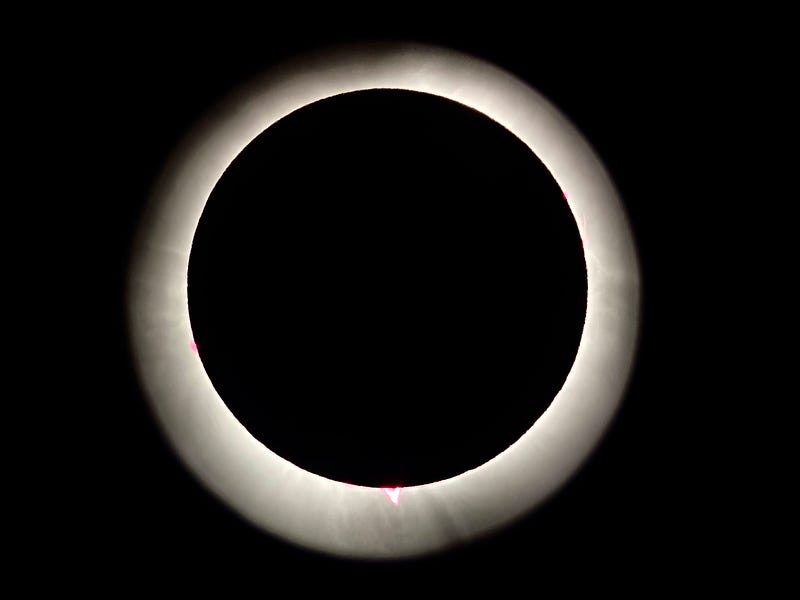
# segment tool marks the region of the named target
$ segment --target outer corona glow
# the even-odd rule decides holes
[[[632,365],[638,328],[639,274],[634,243],[621,202],[607,171],[584,138],[555,107],[522,80],[482,60],[450,50],[418,44],[379,44],[330,49],[276,67],[233,94],[190,133],[168,162],[146,208],[132,255],[129,284],[130,333],[135,363],[147,397],[164,433],[187,468],[217,497],[254,525],[287,542],[333,555],[369,559],[393,559],[425,555],[476,539],[529,513],[560,488],[594,450],[619,406]],[[464,104],[507,128],[535,153],[559,185],[580,230],[587,270],[587,303],[584,330],[572,369],[548,409],[518,441],[484,465],[443,481],[403,488],[377,489],[338,482],[310,473],[283,459],[253,437],[234,416],[214,388],[193,345],[188,353],[185,340],[194,340],[188,309],[188,267],[193,237],[205,205],[221,175],[247,145],[272,124],[304,106],[332,96],[371,89],[399,89],[435,95]],[[586,223],[591,223],[592,235],[586,236]]]

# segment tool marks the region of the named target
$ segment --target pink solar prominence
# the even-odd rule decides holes
[[[394,505],[399,505],[399,500],[400,492],[402,488],[398,487],[392,488],[385,487],[381,489],[386,495],[389,499]]]

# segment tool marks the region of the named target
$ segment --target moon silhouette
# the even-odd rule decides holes
[[[507,525],[537,507],[569,479],[596,447],[620,404],[633,363],[639,322],[639,270],[634,241],[619,197],[608,173],[586,140],[554,106],[522,80],[483,60],[440,47],[399,43],[341,47],[306,56],[277,67],[237,91],[196,127],[168,161],[146,207],[132,254],[128,296],[130,336],[137,370],[152,408],[169,442],[189,470],[215,495],[257,527],[301,547],[338,556],[367,559],[390,559],[420,556],[465,543]],[[216,391],[195,348],[188,308],[187,277],[192,241],[206,203],[220,177],[243,149],[269,126],[302,107],[336,95],[372,89],[397,89],[436,95],[463,104],[500,124],[526,144],[548,169],[564,193],[582,238],[587,272],[587,304],[583,334],[573,366],[550,406],[520,439],[485,464],[446,480],[404,488],[375,488],[351,485],[308,472],[277,455],[254,437],[237,420]]]

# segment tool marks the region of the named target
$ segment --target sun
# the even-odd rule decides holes
[[[403,43],[332,48],[279,65],[234,93],[188,135],[166,166],[146,209],[131,258],[128,299],[131,344],[138,372],[155,416],[184,464],[208,489],[254,525],[291,543],[338,556],[393,559],[423,555],[464,543],[514,522],[556,492],[576,471],[596,447],[619,406],[633,364],[639,323],[639,267],[634,242],[621,200],[599,157],[572,124],[536,90],[506,71],[477,58],[443,48]],[[546,166],[562,190],[582,237],[587,271],[587,304],[584,331],[572,369],[548,409],[516,443],[481,466],[451,478],[420,486],[375,488],[347,485],[304,470],[282,458],[254,438],[231,413],[209,379],[194,341],[188,310],[187,275],[193,237],[205,205],[219,178],[242,150],[264,130],[295,110],[332,96],[371,89],[400,89],[437,95],[476,110],[516,135]]]

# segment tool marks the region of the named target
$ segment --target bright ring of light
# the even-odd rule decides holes
[[[633,362],[638,325],[639,279],[635,248],[623,208],[609,176],[586,141],[558,110],[522,81],[492,65],[457,52],[420,45],[396,44],[340,49],[293,62],[266,74],[232,98],[198,127],[167,166],[147,208],[133,255],[129,303],[133,352],[146,393],[169,441],[190,470],[213,492],[255,525],[297,545],[342,556],[369,558],[409,557],[435,551],[475,538],[508,523],[540,504],[572,475],[596,445],[618,407]],[[279,119],[309,104],[338,94],[381,88],[409,90],[441,96],[477,110],[511,131],[538,156],[564,191],[583,240],[588,280],[586,321],[574,365],[549,408],[517,442],[486,464],[449,479],[387,494],[378,489],[348,485],[307,472],[281,458],[249,434],[217,394],[197,354],[190,347],[193,338],[188,311],[187,277],[192,240],[205,205],[222,173],[254,138]]]

